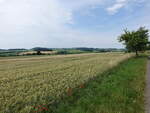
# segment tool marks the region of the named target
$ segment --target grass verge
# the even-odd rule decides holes
[[[120,64],[120,65],[105,73],[96,77],[95,79],[90,81],[82,87],[78,88],[74,90],[72,96],[65,97],[60,103],[54,106],[49,107],[52,111],[50,112],[57,113],[144,113],[144,96],[145,82],[146,68],[147,58],[145,57],[140,57],[138,58],[132,58]]]

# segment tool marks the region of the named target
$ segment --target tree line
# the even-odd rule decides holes
[[[149,37],[149,30],[144,27],[140,27],[139,29],[135,31],[136,30],[130,31],[126,29],[125,29],[123,34],[120,35],[118,39],[119,39],[119,42],[121,42],[125,45],[128,52],[135,52],[137,57],[138,55],[139,57],[139,52],[142,51],[146,51],[144,50],[150,49],[150,43],[148,39]]]

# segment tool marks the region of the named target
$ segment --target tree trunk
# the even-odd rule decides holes
[[[138,58],[139,55],[137,49],[136,51],[136,55]]]

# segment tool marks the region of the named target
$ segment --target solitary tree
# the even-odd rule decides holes
[[[141,51],[145,51],[147,47],[149,34],[148,32],[150,31],[147,29],[144,28],[146,27],[141,27],[136,31],[131,31],[131,32],[126,29],[125,31],[124,29],[124,34],[121,34],[121,36],[119,36],[119,42],[123,42],[123,43],[126,47],[127,50],[131,52],[136,52],[136,56],[138,56],[138,52]]]
[[[35,51],[37,52],[37,55],[41,55],[42,54],[41,51],[37,50],[39,51]]]

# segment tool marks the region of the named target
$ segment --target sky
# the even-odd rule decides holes
[[[146,28],[150,29],[150,0],[0,0],[0,48],[6,49],[9,48],[25,48],[42,47],[59,48],[82,47],[107,48],[120,48],[125,47],[120,44],[117,39],[120,34],[123,33],[123,29],[133,30],[137,29],[141,26],[145,26]]]

